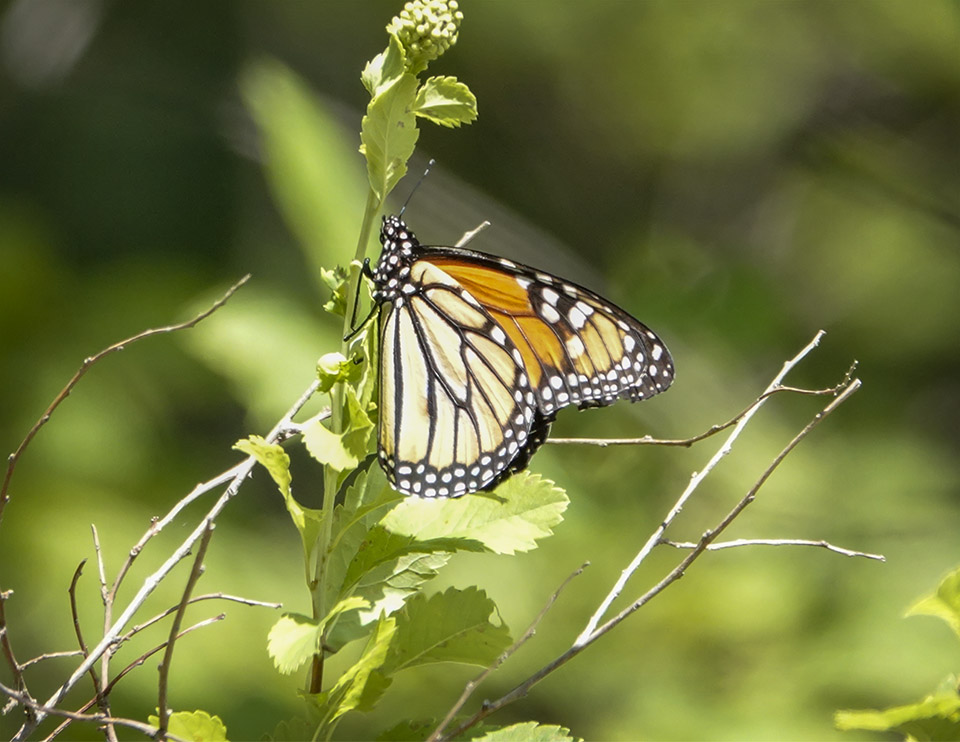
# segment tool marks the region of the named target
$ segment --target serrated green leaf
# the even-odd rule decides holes
[[[881,710],[853,711],[837,711],[834,717],[835,726],[842,731],[854,730],[895,732],[915,740],[934,740],[953,741],[960,740],[960,697],[954,690],[928,696],[918,703]]]
[[[484,592],[474,587],[461,590],[451,588],[428,598],[421,593],[410,599],[396,615],[397,626],[395,638],[383,670],[388,674],[415,666],[440,662],[455,662],[486,666],[492,664],[501,653],[510,646],[512,640],[506,625],[494,625],[490,619],[497,606]]]
[[[475,740],[482,740],[486,742],[574,742],[575,738],[570,736],[568,729],[555,725],[540,724],[532,721],[515,724],[490,731],[480,736],[471,737]]]
[[[392,618],[383,618],[379,622],[374,633],[370,638],[361,656],[354,665],[342,674],[333,688],[315,697],[325,724],[330,724],[344,714],[354,709],[367,710],[372,707],[389,685],[391,681],[380,672],[388,653],[396,631],[396,621]]]
[[[239,440],[232,448],[253,457],[265,468],[278,487],[281,493],[285,498],[290,495],[292,478],[289,470],[290,460],[288,456],[281,446],[267,442],[262,436],[252,435],[247,438]]]
[[[373,98],[384,89],[395,82],[405,72],[405,59],[406,55],[401,43],[394,34],[389,34],[388,48],[369,61],[361,74],[361,82]]]
[[[320,420],[316,420],[303,429],[302,437],[305,447],[314,459],[338,471],[347,471],[355,468],[359,465],[360,458],[354,454],[346,447],[343,434],[337,434],[326,428]]]
[[[227,729],[219,717],[200,710],[190,712],[174,712],[169,715],[167,731],[172,735],[195,742],[227,742]],[[159,715],[150,715],[147,722],[155,726],[159,726]]]
[[[273,626],[269,632],[267,645],[268,653],[280,674],[289,674],[297,670],[317,652],[321,635],[320,621],[301,614],[289,613],[282,616]]]
[[[482,552],[484,548],[479,542],[462,539],[441,538],[428,541],[421,541],[407,535],[393,533],[382,526],[378,525],[370,529],[356,556],[352,561],[345,577],[344,586],[349,587],[360,581],[363,576],[368,574],[381,565],[411,554],[452,553],[458,551]]]
[[[419,540],[428,541],[441,538],[465,539],[482,543],[488,549],[496,553],[511,554],[536,548],[536,540],[553,534],[551,528],[561,521],[569,500],[564,491],[539,475],[521,472],[500,485],[492,495],[469,495],[455,499],[436,501],[411,497],[403,501],[384,518],[383,525],[392,532],[412,536]]]
[[[278,444],[269,444],[260,436],[253,435],[236,443],[235,449],[252,456],[266,469],[277,485],[282,495],[289,514],[300,534],[304,550],[306,570],[309,576],[309,565],[312,560],[312,554],[323,523],[323,511],[302,507],[293,496],[291,487],[292,479],[289,470],[289,456]]]
[[[907,610],[906,616],[921,615],[928,615],[940,618],[946,622],[958,637],[960,637],[960,569],[957,569],[946,576],[939,585],[935,593],[921,598]]]
[[[428,78],[420,87],[412,106],[412,110],[416,115],[427,119],[436,124],[448,127],[458,127],[462,124],[469,124],[477,118],[477,100],[466,84],[458,81],[454,76]]]
[[[415,98],[418,84],[416,78],[409,74],[405,73],[379,91],[369,104],[361,126],[361,151],[366,158],[370,187],[381,204],[406,172],[406,164],[413,152],[419,135],[415,116],[410,109]]]
[[[357,397],[356,392],[350,385],[345,386],[344,429],[342,433],[337,434],[327,428],[321,420],[316,420],[304,428],[302,437],[305,446],[310,454],[318,461],[340,472],[355,469],[366,455],[373,424]]]
[[[328,623],[341,614],[367,607],[369,603],[361,597],[353,596],[338,602],[323,619],[318,620],[301,614],[291,613],[284,614],[272,627],[268,636],[268,653],[281,674],[289,674],[295,671],[313,656],[319,649],[324,630]]]

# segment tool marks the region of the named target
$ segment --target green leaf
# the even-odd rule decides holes
[[[300,614],[290,613],[282,616],[273,626],[268,635],[268,653],[278,671],[283,674],[289,674],[295,671],[313,656],[318,650],[321,634],[319,620]]]
[[[367,607],[369,602],[359,597],[349,597],[335,605],[323,619],[319,620],[300,614],[292,613],[285,614],[273,625],[268,636],[268,652],[279,672],[289,674],[296,670],[317,653],[320,647],[324,629],[330,621],[341,614]]]
[[[427,78],[418,91],[411,110],[418,116],[425,118],[436,124],[447,127],[458,127],[462,124],[469,124],[477,118],[477,100],[466,84],[459,82],[454,76]]]
[[[366,158],[370,186],[381,204],[406,172],[406,164],[413,152],[419,135],[415,116],[411,110],[416,94],[418,84],[415,76],[405,73],[377,93],[368,105],[367,111],[362,120],[360,150]]]
[[[475,586],[462,590],[451,588],[427,598],[421,593],[412,598],[396,615],[396,639],[392,645],[384,669],[387,674],[411,667],[440,662],[455,662],[486,666],[490,665],[511,643],[509,631],[504,624],[496,625],[489,620],[496,607],[495,603]]]
[[[192,712],[173,712],[168,719],[168,732],[172,735],[195,742],[227,742],[227,730],[221,719],[202,710],[197,710]],[[159,715],[150,715],[147,722],[159,727]]]
[[[479,542],[495,553],[511,554],[536,548],[536,540],[552,534],[551,528],[560,522],[569,500],[564,491],[539,475],[521,472],[500,485],[492,495],[469,495],[455,499],[436,501],[411,497],[403,501],[384,518],[383,525],[392,532],[412,536],[423,541],[444,538],[466,539]]]
[[[347,294],[349,287],[350,271],[338,264],[334,269],[320,268],[320,276],[322,281],[331,291],[331,298],[323,306],[324,310],[336,316],[342,317],[346,314]]]
[[[356,246],[356,226],[362,218],[367,189],[357,170],[352,142],[356,132],[347,129],[317,98],[307,84],[287,67],[275,60],[264,60],[253,65],[242,75],[241,88],[245,102],[258,126],[267,177],[282,214],[303,247],[316,279],[320,279],[322,267],[342,260],[344,246]]]
[[[451,553],[459,550],[481,552],[485,549],[479,542],[453,538],[441,538],[428,541],[420,541],[408,535],[394,533],[379,525],[371,528],[350,565],[344,580],[344,586],[349,587],[360,581],[362,577],[381,565],[411,554]]]
[[[355,359],[347,359],[339,352],[330,352],[321,357],[317,363],[317,371],[320,382],[319,392],[327,393],[338,382],[355,382],[361,377],[361,364]]]
[[[292,480],[289,470],[289,456],[278,444],[269,444],[260,436],[253,435],[248,438],[238,441],[234,448],[255,458],[261,465],[265,467],[277,485],[284,499],[288,511],[301,537],[304,551],[306,567],[308,575],[311,556],[323,524],[323,511],[303,507],[293,498],[291,486]]]
[[[311,456],[321,463],[341,472],[356,468],[359,463],[359,457],[355,456],[346,448],[342,434],[335,434],[325,426],[321,420],[316,420],[303,429],[302,435],[304,444]]]
[[[396,631],[396,621],[392,618],[382,618],[378,624],[374,633],[370,638],[361,656],[355,664],[341,675],[334,687],[328,691],[317,695],[314,700],[319,706],[326,725],[353,709],[370,710],[392,681],[380,672],[388,653]]]
[[[848,710],[835,712],[834,722],[837,728],[844,731],[850,730],[895,732],[914,740],[960,740],[960,697],[955,690],[941,692],[928,696],[918,703],[881,710],[853,711]]]
[[[534,721],[529,721],[515,724],[497,729],[477,737],[472,737],[473,740],[482,740],[486,742],[574,742],[575,738],[571,737],[568,729],[555,725],[540,724]]]
[[[436,576],[449,559],[450,553],[441,552],[430,554],[412,553],[381,565],[365,575],[352,588],[355,594],[363,597],[369,601],[371,608],[347,614],[339,618],[325,639],[327,645],[338,649],[348,642],[366,635],[370,631],[366,626],[384,616],[389,615],[400,609],[406,600],[418,593],[424,583]]]
[[[367,64],[361,75],[361,82],[373,98],[383,90],[396,82],[405,70],[405,52],[401,44],[395,35],[390,34],[387,49],[379,54]]]
[[[960,636],[960,568],[949,574],[942,580],[935,593],[922,598],[908,609],[905,616],[922,615],[934,616],[944,620],[959,638]]]
[[[309,453],[318,461],[340,472],[355,469],[366,455],[373,424],[357,397],[354,388],[345,385],[344,432],[339,434],[333,432],[323,425],[322,420],[316,420],[303,429],[303,441]]]

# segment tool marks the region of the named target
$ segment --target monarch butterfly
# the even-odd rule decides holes
[[[622,309],[585,288],[509,260],[457,247],[424,247],[399,216],[384,217],[380,237],[382,250],[376,269],[364,268],[374,284],[373,299],[380,312],[380,377],[378,458],[393,487],[401,493],[423,497],[454,497],[492,488],[524,466],[543,443],[558,409],[572,404],[583,408],[609,405],[621,397],[639,402],[668,388],[674,377],[673,361],[661,339]]]

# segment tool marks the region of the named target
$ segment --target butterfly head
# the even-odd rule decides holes
[[[418,240],[398,215],[383,216],[383,222],[380,233],[380,239],[382,250],[377,266],[373,273],[375,288],[373,297],[378,303],[394,301],[402,293],[404,285],[409,285],[410,266],[416,257],[415,252],[419,246]]]

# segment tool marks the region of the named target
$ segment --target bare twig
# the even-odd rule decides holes
[[[773,546],[807,546],[824,548],[835,553],[850,557],[860,557],[885,562],[885,555],[864,552],[848,549],[834,545],[824,540],[790,539],[736,539],[730,541],[710,543],[706,550],[713,551],[746,546],[766,545]],[[692,549],[698,547],[695,542],[677,542],[663,539],[662,544],[681,549]]]
[[[187,604],[192,604],[207,600],[220,599],[228,601],[241,603],[246,605],[273,608],[277,609],[282,607],[282,603],[267,602],[221,593],[212,593],[190,598]],[[164,611],[133,627],[116,640],[116,645],[121,645],[140,632],[178,610],[179,604],[170,607]]]
[[[5,603],[13,594],[12,590],[0,591],[0,644],[5,658],[12,671],[17,690],[25,697],[33,700],[27,689],[21,666],[16,659],[9,638],[5,615]],[[33,707],[26,706],[27,723],[33,722],[35,718]]]
[[[590,445],[600,447],[645,445],[689,447],[735,425],[747,415],[752,413],[759,404],[771,396],[783,392],[813,396],[838,395],[849,383],[857,365],[856,361],[840,383],[832,387],[817,390],[781,385],[770,387],[753,402],[729,420],[723,423],[713,425],[704,432],[688,438],[678,439],[658,439],[648,435],[636,438],[547,438],[547,443],[567,445]]]
[[[76,600],[76,587],[87,560],[83,558],[78,565],[75,571],[68,591],[73,622],[76,636],[82,654],[85,658],[89,652],[83,637]],[[102,695],[101,681],[92,665],[89,670],[96,698],[104,716],[111,716],[108,699]],[[108,738],[112,742],[115,738],[112,728],[108,724],[107,729]]]
[[[49,715],[61,716],[73,721],[91,722],[100,725],[113,725],[127,727],[138,731],[152,739],[157,737],[158,729],[149,724],[137,720],[115,717],[108,717],[102,714],[89,715],[52,707],[43,706],[38,703],[27,694],[19,692],[0,683],[0,692],[8,696],[36,715],[42,714],[44,718]],[[178,736],[167,734],[165,739],[175,742],[190,742]]]
[[[162,733],[166,733],[169,716],[169,711],[166,704],[169,672],[173,651],[178,633],[192,592],[203,570],[203,561],[215,527],[214,522],[209,522],[200,541],[197,553],[180,602],[172,624],[163,659],[159,667],[158,702],[159,728]]]
[[[463,247],[471,241],[481,232],[490,226],[492,224],[487,220],[483,220],[478,226],[464,234],[457,243],[455,247]]]
[[[188,321],[163,327],[146,330],[112,345],[85,359],[78,370],[49,406],[43,414],[28,432],[15,451],[9,456],[7,469],[0,488],[0,523],[2,523],[3,512],[6,504],[9,500],[9,484],[18,461],[29,444],[39,431],[49,420],[52,414],[69,395],[78,382],[86,373],[90,367],[109,354],[122,350],[128,345],[151,336],[169,333],[193,327],[225,304],[236,291],[249,280],[251,275],[247,274],[231,287],[223,296],[207,309]]]
[[[25,739],[47,715],[47,709],[56,707],[95,661],[111,646],[115,643],[126,625],[163,578],[188,554],[193,546],[201,537],[208,524],[212,522],[235,495],[256,464],[255,458],[251,456],[229,471],[236,472],[227,488],[197,526],[157,570],[146,579],[125,609],[86,658],[38,711],[36,719],[30,720],[21,727],[14,739],[19,741]],[[265,438],[271,443],[316,391],[320,382],[314,380],[297,401]]]
[[[860,387],[860,379],[846,379],[847,384],[833,401],[822,410],[783,448],[743,497],[718,524],[715,528],[705,532],[689,554],[668,574],[639,598],[599,627],[594,624],[605,612],[611,601],[609,594],[588,624],[589,633],[586,629],[566,651],[495,701],[487,702],[469,719],[452,732],[443,736],[444,740],[452,739],[502,707],[527,695],[532,687],[548,675],[569,661],[681,577],[685,571],[755,498],[758,491],[787,455],[824,419]],[[756,407],[739,422],[731,435],[701,474],[695,476],[668,516],[621,577],[611,593],[622,590],[623,585],[649,551],[661,542],[663,530],[673,519],[698,483],[729,450],[731,444],[755,411]],[[822,336],[822,331],[795,358],[788,362],[770,387],[778,386],[784,375],[815,347]]]
[[[46,660],[60,658],[79,656],[83,654],[82,650],[77,649],[55,652],[51,652],[45,653],[24,662],[20,667],[24,670],[33,665]]]
[[[122,669],[106,686],[103,692],[103,696],[108,696],[119,681],[132,670],[143,665],[148,658],[166,647],[167,642],[165,641],[146,652]],[[201,621],[182,631],[177,636],[177,640],[198,629],[225,619],[226,615],[222,613]],[[51,733],[44,741],[52,740],[74,721],[68,718]],[[78,711],[82,713],[95,705],[97,698],[92,698]]]
[[[626,583],[660,541],[664,532],[680,512],[700,484],[730,451],[732,446],[752,417],[769,398],[772,391],[780,387],[784,377],[792,369],[817,346],[825,333],[821,330],[794,358],[784,364],[781,370],[768,386],[764,393],[740,417],[730,435],[701,471],[693,474],[688,485],[662,522],[649,538],[632,562],[623,571],[620,577],[586,625],[577,640],[578,644],[586,641],[594,631],[611,605],[621,593]]]
[[[573,579],[581,574],[590,565],[587,561],[567,577],[561,585],[557,588],[520,638],[500,655],[493,664],[488,667],[475,678],[468,682],[459,698],[426,742],[436,742],[442,738],[443,732],[480,684],[499,667],[536,633],[536,628],[556,601],[563,590]]]

